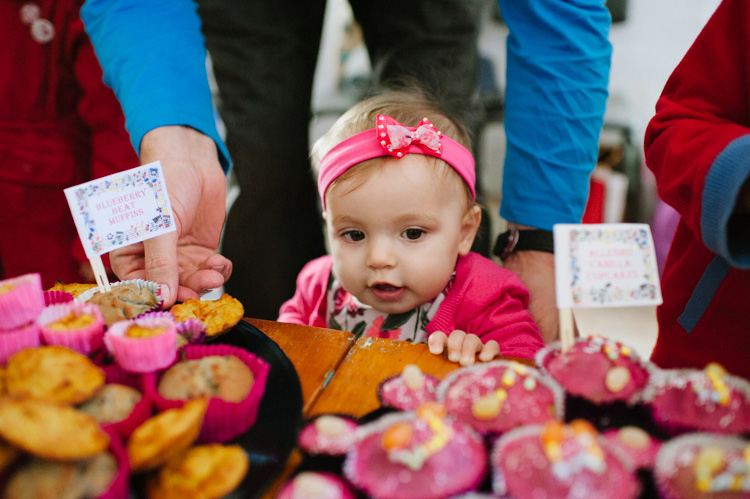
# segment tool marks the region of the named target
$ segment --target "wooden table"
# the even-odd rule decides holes
[[[339,413],[360,417],[371,412],[381,406],[377,397],[377,386],[388,376],[400,373],[407,364],[417,364],[423,372],[441,379],[460,366],[449,361],[444,357],[431,354],[426,345],[378,338],[361,338],[356,341],[351,333],[327,329],[280,323],[255,319],[245,319],[275,341],[286,354],[296,369],[302,386],[304,419],[323,413]],[[264,499],[274,497],[302,460],[300,452],[295,449],[290,456],[283,472],[264,495]],[[523,359],[526,364],[533,365],[531,361]]]

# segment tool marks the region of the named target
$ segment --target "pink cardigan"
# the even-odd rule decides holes
[[[528,291],[516,275],[479,254],[471,253],[458,259],[456,270],[456,281],[440,306],[436,315],[426,327],[428,335],[436,331],[450,332],[457,329],[479,336],[483,342],[495,339],[500,346],[501,356],[532,358],[544,345],[537,326],[528,312]],[[326,293],[332,267],[332,258],[327,255],[309,262],[298,275],[296,294],[281,306],[278,321],[327,328],[327,304]]]

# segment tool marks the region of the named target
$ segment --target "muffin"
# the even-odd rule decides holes
[[[726,434],[750,433],[750,381],[728,374],[720,364],[710,363],[703,369],[677,369],[661,370],[649,385],[644,395],[652,412],[654,419],[659,426],[671,435],[692,431],[710,432]]]
[[[118,365],[123,369],[130,372],[145,373],[161,369],[171,364],[175,359],[177,350],[176,343],[177,332],[174,322],[166,317],[143,317],[131,320],[115,322],[106,330],[104,337],[104,343]]]
[[[416,364],[409,364],[404,367],[402,373],[388,378],[381,383],[378,388],[378,396],[382,405],[404,411],[413,410],[423,403],[436,401],[436,390],[440,380],[432,376],[424,374]]]
[[[41,283],[41,277],[39,273],[32,273],[0,281],[0,330],[15,330],[33,321],[41,311],[44,305],[43,289]]]
[[[627,455],[628,457],[638,469],[653,469],[657,453],[662,445],[661,441],[650,434],[643,429],[635,426],[624,426],[620,428],[607,430],[601,434],[612,446],[620,449],[621,453]]]
[[[102,293],[97,288],[93,288],[79,295],[77,300],[97,305],[100,309],[106,326],[110,326],[116,322],[136,318],[147,312],[161,308],[162,301],[158,283],[140,280],[115,282],[111,284],[111,291]]]
[[[104,323],[103,318],[99,310],[95,305],[71,301],[71,302],[52,305],[45,307],[35,321],[40,329],[41,337],[47,345],[58,345],[65,346],[86,355],[90,354],[100,348],[103,344]]]
[[[55,461],[39,459],[30,459],[11,473],[4,491],[3,498],[8,499],[25,499],[29,498],[64,499],[95,498],[103,496],[110,488],[118,472],[118,462],[114,455],[108,452],[103,452],[91,458],[80,461]]]
[[[28,397],[66,404],[77,404],[89,398],[104,384],[105,375],[102,369],[94,364],[83,354],[62,346],[44,346],[35,348],[27,348],[13,355],[8,361],[5,375],[6,389],[8,394],[20,397]]]
[[[174,458],[180,455],[194,443],[200,431],[208,405],[206,398],[199,398],[187,402],[181,407],[165,410],[149,418],[135,429],[127,441],[126,449],[132,472],[145,472],[155,470]]]
[[[354,499],[354,495],[344,480],[334,474],[309,471],[303,471],[294,476],[291,480],[284,485],[277,495],[277,499]]]
[[[147,386],[148,394],[152,399],[157,408],[162,409],[177,407],[197,397],[209,397],[208,409],[198,441],[202,443],[222,443],[232,439],[248,430],[255,422],[265,388],[270,365],[262,359],[241,348],[223,344],[185,346],[181,351],[183,358],[158,375],[152,377],[152,382]]]
[[[170,460],[147,479],[147,495],[149,499],[167,499],[179,497],[209,499],[224,497],[233,491],[241,483],[249,468],[249,458],[243,448],[237,445],[210,444],[192,447],[180,455]]]
[[[654,473],[657,485],[662,497],[669,499],[684,498],[731,498],[750,497],[750,441],[734,436],[698,433],[684,435],[665,442],[657,455]]]
[[[346,478],[356,487],[372,497],[405,498],[421,497],[426,498],[447,497],[476,489],[485,475],[487,468],[487,454],[481,437],[467,425],[447,415],[443,407],[436,403],[422,404],[415,412],[396,413],[387,415],[360,428],[357,441],[348,453],[343,468]]]
[[[550,378],[543,377],[537,369],[523,365],[517,362],[500,360],[459,369],[448,375],[438,387],[437,396],[448,412],[483,434],[499,434],[524,424],[542,424],[548,421],[564,419],[564,395],[561,387]]]
[[[556,421],[549,422],[543,425],[530,425],[517,428],[506,433],[499,438],[492,449],[493,491],[498,494],[506,494],[517,499],[544,497],[582,497],[617,499],[638,497],[640,488],[634,466],[623,456],[619,456],[600,435],[591,424],[583,420],[576,420],[568,424]]]
[[[158,393],[165,399],[174,400],[186,400],[202,396],[216,397],[229,402],[238,403],[247,397],[253,385],[254,379],[253,374],[249,367],[237,357],[232,355],[210,355],[200,358],[179,361],[167,369],[161,377],[157,389]]]

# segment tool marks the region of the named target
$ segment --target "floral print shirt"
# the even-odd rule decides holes
[[[407,341],[414,343],[426,343],[427,337],[426,326],[434,317],[455,279],[455,272],[446,287],[435,299],[409,311],[399,314],[386,314],[360,302],[356,297],[347,292],[332,273],[327,291],[328,328],[348,331],[354,334],[356,339],[364,336],[386,338]]]

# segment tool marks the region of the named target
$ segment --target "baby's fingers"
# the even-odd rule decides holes
[[[447,341],[447,336],[444,332],[440,331],[436,331],[431,334],[428,338],[428,347],[431,354],[437,355],[441,355],[445,348]]]
[[[448,360],[452,362],[459,362],[462,358],[464,350],[465,351],[463,347],[466,336],[467,336],[465,332],[460,330],[455,330],[450,333],[447,340]]]
[[[492,360],[499,355],[500,351],[499,344],[494,340],[490,340],[485,344],[480,352],[478,357],[480,362],[488,362]]]
[[[463,366],[469,366],[475,363],[477,351],[478,352],[482,351],[483,344],[480,338],[472,333],[465,336],[463,342],[460,363]]]

